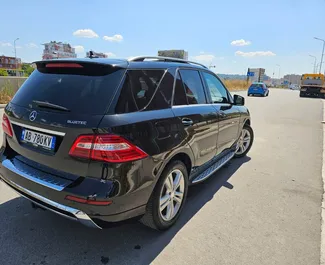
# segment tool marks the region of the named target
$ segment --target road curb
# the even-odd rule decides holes
[[[323,190],[323,194],[321,206],[321,239],[320,258],[320,265],[325,265],[325,124],[323,123],[323,145],[322,164],[322,174]],[[325,102],[323,102],[323,122],[325,119]]]
[[[7,104],[0,104],[0,109],[1,109],[5,108]]]

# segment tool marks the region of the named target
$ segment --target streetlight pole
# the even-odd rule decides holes
[[[325,46],[325,40],[323,39],[319,39],[321,38],[314,37],[314,39],[318,40],[323,42],[323,46],[322,50],[321,59],[319,71],[320,74],[321,72],[322,65],[323,61],[323,58]]]
[[[309,56],[314,58],[314,69],[313,73],[316,73],[317,69],[316,68],[316,63],[317,59],[316,56],[310,55]]]
[[[278,64],[275,65],[279,67],[279,74],[278,77],[280,81],[280,72],[281,66]]]
[[[17,68],[17,61],[16,46],[16,41],[20,39],[18,38],[17,37],[14,41],[14,45],[15,59],[15,63],[16,73],[16,77],[18,75]]]

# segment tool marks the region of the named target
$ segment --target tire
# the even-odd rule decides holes
[[[238,146],[235,153],[234,158],[238,158],[246,156],[247,154],[250,150],[254,140],[254,133],[252,129],[249,125],[245,124],[243,128],[239,139],[238,140]],[[246,146],[245,144],[244,139],[246,138],[245,133],[249,134],[250,139]],[[241,142],[245,148],[245,150],[242,150],[240,146],[241,146]],[[244,136],[243,134],[244,132]]]
[[[306,96],[305,93],[300,92],[299,96],[301,97],[305,97]]]
[[[183,209],[186,200],[188,188],[188,175],[187,170],[185,164],[178,160],[174,161],[167,165],[159,179],[151,196],[148,202],[145,215],[140,219],[140,222],[149,227],[161,231],[166,230],[173,226],[179,217]],[[171,199],[165,201],[171,202],[160,212],[160,198],[168,196],[168,190],[166,184],[167,183],[171,173],[174,178],[175,175],[174,182],[176,179],[176,177],[179,172],[182,174],[183,182],[181,180],[179,187],[175,190],[180,192],[183,184],[183,195],[182,200],[179,206],[174,198],[178,196],[174,196],[174,192],[170,195]],[[168,220],[168,214],[167,210],[170,208],[172,204],[174,211],[178,205],[177,213],[173,217]],[[163,213],[166,212],[166,215]]]
[[[269,95],[269,91],[268,91],[266,96],[268,97]]]

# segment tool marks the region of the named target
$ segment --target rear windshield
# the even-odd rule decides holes
[[[263,85],[261,84],[253,84],[249,87],[252,88],[263,88]]]
[[[103,67],[96,72],[92,66],[91,71],[74,69],[53,69],[47,70],[44,68],[40,68],[34,71],[30,77],[25,82],[15,95],[11,103],[25,107],[32,107],[37,108],[37,105],[32,101],[43,101],[58,105],[68,109],[73,113],[94,115],[99,114],[104,114],[111,100],[122,77],[124,70],[112,68],[103,70]]]

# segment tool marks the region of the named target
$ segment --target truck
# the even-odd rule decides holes
[[[325,79],[323,74],[303,74],[301,78],[300,97],[308,97],[325,98]]]

